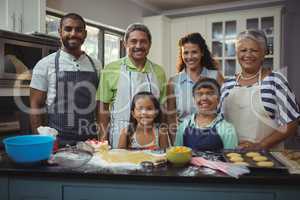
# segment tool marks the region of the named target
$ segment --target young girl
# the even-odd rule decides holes
[[[120,137],[119,141],[118,148],[135,149],[151,149],[168,148],[168,133],[166,128],[159,127],[161,123],[161,116],[162,114],[158,100],[149,92],[139,92],[134,96],[132,101],[131,108],[130,119],[128,128],[121,129]]]
[[[177,146],[182,145],[190,147],[194,150],[204,150],[218,151],[224,149],[233,149],[237,147],[238,140],[236,134],[235,129],[232,124],[228,123],[221,115],[217,115],[217,107],[219,102],[220,96],[220,87],[216,80],[209,78],[203,78],[194,84],[192,91],[195,105],[197,109],[197,113],[189,116],[181,123],[177,131],[175,145]]]

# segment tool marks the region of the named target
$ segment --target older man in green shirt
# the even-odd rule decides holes
[[[130,106],[133,96],[140,91],[147,91],[151,92],[163,103],[166,96],[166,78],[165,73],[162,67],[152,62],[147,58],[151,45],[151,33],[145,25],[136,23],[129,26],[126,31],[124,45],[127,52],[127,56],[109,64],[102,71],[99,85],[97,93],[97,100],[100,101],[99,120],[99,126],[103,139],[107,139],[109,134],[110,143],[114,149],[118,146],[119,135],[122,128],[127,127],[130,115]]]

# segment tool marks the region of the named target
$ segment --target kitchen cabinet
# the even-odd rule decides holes
[[[83,172],[76,178],[69,179],[65,177],[56,178],[42,177],[44,178],[20,177],[9,178],[9,198],[1,198],[1,200],[25,200],[83,200],[116,199],[132,200],[138,197],[144,200],[162,200],[171,199],[175,200],[190,199],[196,199],[201,196],[201,200],[217,199],[230,200],[280,200],[287,199],[294,200],[300,195],[296,185],[288,186],[281,185],[265,184],[262,186],[259,182],[250,184],[238,184],[238,179],[233,179],[228,183],[220,181],[215,177],[215,181],[207,181],[204,176],[200,182],[193,180],[195,176],[189,181],[185,178],[169,181],[164,180],[158,181],[147,175],[137,180],[132,176],[125,181],[123,175],[115,176],[111,176],[109,180],[103,180],[100,173],[97,179],[87,179]]]
[[[155,200],[166,199],[178,200],[187,199],[195,199],[195,197],[201,197],[201,200],[219,199],[228,200],[238,200],[242,199],[245,200],[249,199],[254,200],[275,200],[275,193],[271,192],[263,192],[237,191],[234,189],[225,190],[221,191],[213,187],[196,187],[194,186],[186,187],[186,184],[179,185],[175,186],[170,186],[140,185],[133,184],[123,185],[102,185],[101,187],[97,187],[71,186],[64,187],[64,195],[63,199],[66,200],[97,200],[101,197],[105,197],[105,199],[118,199],[129,200],[136,199],[138,196],[144,200],[150,200],[157,199]]]
[[[9,200],[25,200],[23,199],[30,200],[61,200],[62,198],[62,188],[60,184],[56,182],[48,181],[35,180],[17,179],[10,179],[9,184]]]
[[[225,77],[229,77],[240,71],[240,66],[236,58],[235,45],[235,39],[238,33],[247,29],[254,28],[262,29],[266,34],[268,42],[268,47],[269,53],[265,58],[264,66],[266,67],[273,68],[275,71],[282,70],[281,62],[280,58],[282,53],[281,42],[281,18],[282,6],[273,6],[273,7],[239,10],[191,16],[171,18],[167,20],[164,20],[164,27],[160,29],[156,24],[163,18],[168,18],[164,16],[162,17],[148,17],[144,18],[144,22],[152,31],[153,44],[157,43],[157,41],[164,41],[166,45],[160,46],[159,52],[169,52],[170,55],[164,56],[160,56],[160,54],[152,53],[150,50],[149,58],[157,63],[163,63],[168,77],[174,75],[176,72],[176,63],[178,55],[178,42],[181,37],[188,33],[194,32],[198,32],[203,36],[206,41],[207,45],[213,56],[219,63],[219,67]],[[162,31],[163,29],[167,29],[169,26],[171,31]]]
[[[263,67],[274,69],[276,71],[280,69],[280,32],[280,23],[281,7],[272,7],[274,8],[269,8],[250,10],[231,12],[229,13],[213,14],[207,16],[206,31],[207,29],[207,43],[211,50],[212,54],[220,64],[220,67],[225,77],[232,76],[236,74],[240,70],[240,66],[236,58],[235,45],[237,34],[248,29],[258,29],[264,31],[267,37],[267,45],[268,55],[265,56]]]
[[[0,177],[0,199],[3,200],[8,200],[8,178],[4,178]]]
[[[45,33],[45,27],[46,5],[46,0],[0,0],[0,7],[1,5],[0,12],[1,10],[0,19],[0,29],[23,33],[36,32],[40,32]]]

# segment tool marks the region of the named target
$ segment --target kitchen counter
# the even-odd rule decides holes
[[[272,199],[297,199],[300,195],[300,175],[290,175],[286,171],[278,170],[257,170],[242,176],[238,179],[229,177],[224,174],[201,168],[201,169],[192,166],[180,167],[175,167],[168,165],[153,169],[146,169],[130,171],[126,170],[109,170],[87,165],[80,168],[71,170],[62,168],[58,166],[50,166],[40,163],[33,165],[18,165],[14,163],[5,156],[2,156],[0,163],[0,200],[11,200],[24,198],[29,199],[97,199],[104,196],[109,197],[103,199],[113,199],[117,198],[128,199],[133,199],[136,195],[143,196],[143,199],[192,199],[200,195],[202,199],[261,199],[265,200]]]

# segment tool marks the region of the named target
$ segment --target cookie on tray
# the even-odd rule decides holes
[[[256,165],[260,167],[273,167],[274,166],[274,162],[270,161],[259,161],[261,162],[257,162]]]
[[[247,158],[248,157],[253,157],[260,156],[262,155],[258,152],[250,152],[246,153]]]
[[[232,152],[231,153],[227,153],[226,156],[231,158],[232,157],[241,157],[241,154]]]
[[[241,162],[245,160],[243,158],[239,156],[234,156],[236,157],[231,157],[228,159],[232,162]]]
[[[249,163],[242,161],[238,161],[240,162],[234,162],[234,164],[245,166],[249,166]]]
[[[257,162],[262,161],[266,161],[269,159],[267,157],[263,156],[256,156],[251,158],[255,161],[259,161]]]

